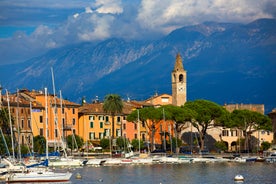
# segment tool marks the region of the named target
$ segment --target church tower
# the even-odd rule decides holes
[[[185,71],[183,66],[182,59],[179,53],[178,53],[176,57],[175,65],[173,70],[171,74],[172,76],[172,104],[178,106],[184,105],[185,101],[186,103],[187,95],[187,88],[186,71]]]

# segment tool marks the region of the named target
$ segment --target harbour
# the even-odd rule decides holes
[[[127,165],[113,166],[89,167],[77,168],[73,170],[73,176],[70,183],[90,183],[121,184],[126,184],[130,183],[135,184],[141,183],[146,184],[178,184],[182,183],[189,184],[214,184],[218,183],[229,184],[237,183],[237,181],[234,181],[234,177],[239,174],[244,177],[244,181],[238,183],[250,184],[271,184],[275,183],[276,179],[275,171],[276,165],[268,163],[243,163],[226,162],[222,163],[204,163],[182,164],[164,164],[142,165]],[[81,179],[76,179],[76,174],[81,174]]]

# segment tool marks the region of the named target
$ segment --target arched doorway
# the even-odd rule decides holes
[[[229,150],[233,151],[237,151],[237,142],[235,141],[234,140],[231,144],[231,149]]]

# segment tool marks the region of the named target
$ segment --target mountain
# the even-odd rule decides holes
[[[53,50],[39,57],[33,58],[20,64],[1,66],[0,71],[2,87],[14,90],[18,88],[39,89],[46,87],[52,89],[51,67],[53,67],[55,80],[55,86],[57,90],[61,89],[64,97],[73,101],[80,103],[80,99],[85,96],[87,101],[92,100],[97,96],[102,100],[106,94],[113,93],[120,94],[124,99],[128,98],[139,100],[147,99],[156,93],[166,93],[171,94],[171,74],[177,52],[181,54],[188,77],[188,100],[203,98],[222,104],[227,103],[252,103],[265,104],[266,113],[276,107],[276,88],[274,84],[276,80],[276,62],[275,58],[276,48],[276,19],[260,19],[248,24],[206,22],[202,24],[180,28],[175,30],[166,36],[158,40],[148,41],[125,40],[116,38],[106,40],[98,44],[88,43],[82,43]]]

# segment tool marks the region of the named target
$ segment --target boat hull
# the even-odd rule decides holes
[[[72,173],[63,173],[45,172],[32,172],[30,173],[16,173],[10,174],[6,176],[6,183],[42,183],[59,182],[69,182],[72,175]]]

